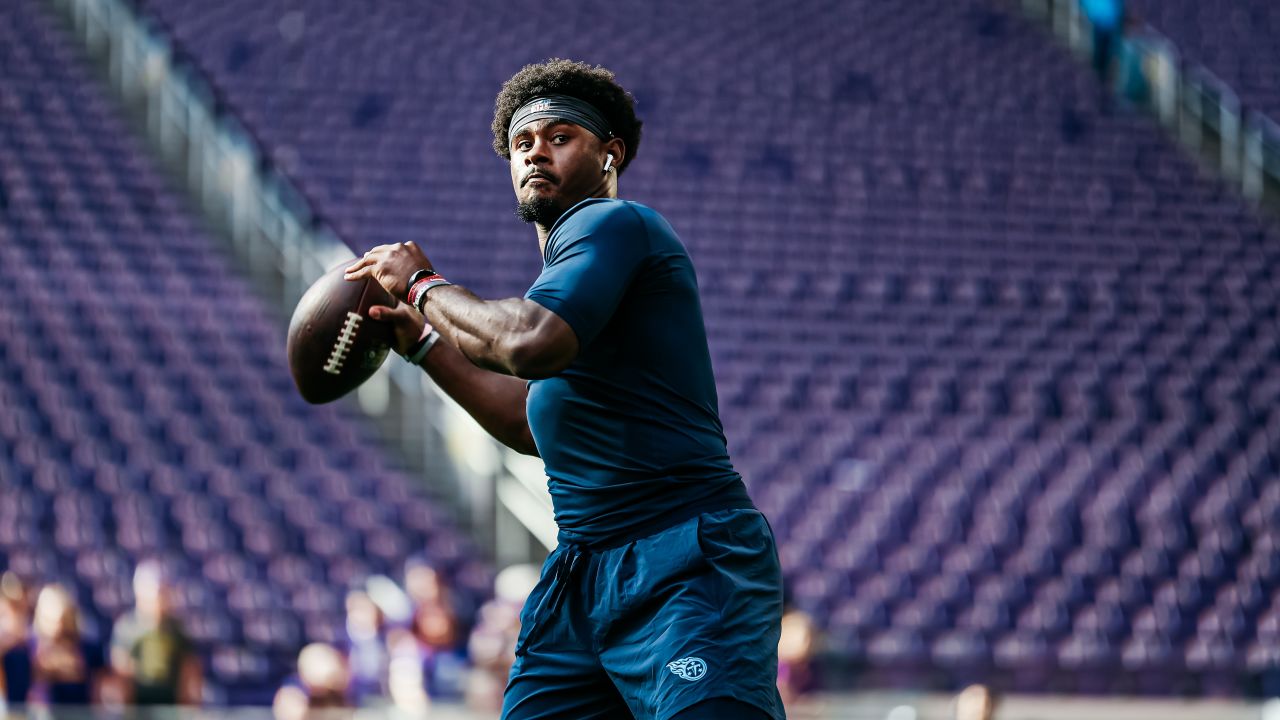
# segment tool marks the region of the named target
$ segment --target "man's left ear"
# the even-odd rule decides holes
[[[606,153],[606,164],[615,171],[622,166],[626,153],[625,145],[620,138],[612,138],[603,146]],[[611,155],[612,161],[607,160]]]

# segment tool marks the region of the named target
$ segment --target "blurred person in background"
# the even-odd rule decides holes
[[[447,605],[436,603],[421,606],[415,613],[411,633],[427,691],[432,698],[454,700],[459,699],[463,696],[467,665],[466,648],[456,615]]]
[[[0,717],[4,714],[6,705],[12,707],[26,702],[32,681],[32,658],[30,645],[30,627],[29,606],[24,585],[14,572],[5,572],[0,578]]]
[[[393,627],[386,630],[388,663],[387,691],[397,708],[411,714],[420,715],[426,711],[432,699],[456,700],[461,698],[466,674],[466,656],[460,640],[462,636],[450,595],[440,576],[427,565],[419,565],[406,571],[406,586],[413,589],[409,594],[413,607],[407,627]]]
[[[528,596],[539,581],[539,568],[528,564],[509,566],[497,574],[494,581],[494,598],[482,606],[468,642],[468,650],[472,666],[467,680],[466,695],[468,706],[477,710],[496,711],[501,708],[504,689],[515,658],[515,649],[520,630],[520,612]]]
[[[48,584],[39,592],[34,611],[32,653],[33,681],[30,699],[36,703],[54,706],[71,705],[87,705],[96,699],[96,685],[104,665],[101,647],[86,641],[81,635],[79,612],[74,600],[66,588],[58,584]]]
[[[405,584],[405,590],[415,609],[422,604],[427,603],[446,601],[448,593],[440,575],[432,564],[424,557],[420,555],[414,555],[406,559],[404,568]]]
[[[461,637],[465,637],[472,619],[468,611],[474,612],[474,608],[469,608],[449,585],[446,578],[423,556],[415,555],[405,561],[405,590],[411,601],[415,617],[413,623],[417,624],[416,616],[421,612],[437,614],[442,611],[450,615],[458,629]]]
[[[1120,50],[1120,42],[1123,36],[1126,9],[1124,0],[1080,0],[1082,10],[1092,25],[1092,65],[1102,87],[1102,101],[1104,109],[1110,104],[1110,91],[1115,60]]]
[[[149,560],[139,564],[132,579],[136,608],[118,619],[113,630],[110,655],[113,669],[125,682],[125,701],[140,706],[192,705],[200,702],[203,689],[202,667],[195,647],[172,612],[171,599],[172,589],[161,565],[157,561]]]
[[[408,559],[405,566],[405,588],[414,607],[409,632],[414,640],[412,645],[406,643],[400,646],[400,657],[405,658],[410,647],[418,665],[426,691],[434,699],[461,699],[466,674],[465,631],[462,626],[460,608],[454,593],[443,576],[424,558],[416,556]]]
[[[428,692],[428,681],[418,643],[412,632],[405,629],[396,629],[388,634],[387,648],[389,656],[387,685],[388,693],[392,703],[399,712],[411,717],[421,717],[428,713],[431,702],[431,696]]]
[[[288,681],[277,691],[272,703],[273,715],[278,720],[309,720],[319,718],[349,717],[351,713],[351,675],[342,654],[333,646],[323,643],[313,643],[304,647],[298,657],[296,676]]]
[[[779,643],[778,689],[785,703],[789,703],[816,689],[816,680],[813,660],[817,647],[817,631],[813,619],[805,612],[793,609],[784,613],[781,623],[781,633]]]
[[[955,720],[993,720],[997,702],[996,696],[986,685],[974,684],[967,687],[958,694],[955,701]]]
[[[385,680],[387,676],[388,658],[384,633],[385,625],[383,613],[361,584],[349,591],[346,597],[347,664],[349,669],[352,698],[357,706],[365,704],[365,699],[386,696]]]

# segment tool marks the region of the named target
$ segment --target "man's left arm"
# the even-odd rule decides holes
[[[549,377],[565,369],[579,354],[579,341],[572,328],[561,318],[538,303],[525,299],[483,300],[461,286],[445,285],[427,291],[424,309],[434,328],[473,363],[482,368],[525,379]],[[352,280],[371,277],[396,297],[404,299],[407,292],[406,281],[416,270],[432,266],[422,250],[413,242],[376,247],[349,268],[345,279]]]
[[[533,301],[519,298],[488,301],[479,298],[465,288],[452,285],[433,288],[426,296],[424,310],[442,336],[461,351],[471,362],[482,368],[526,379],[548,378],[565,369],[579,354],[579,341],[570,326],[556,314]]]

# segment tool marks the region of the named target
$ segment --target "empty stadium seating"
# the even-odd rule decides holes
[[[416,239],[450,277],[486,295],[520,294],[538,270],[534,236],[513,219],[505,169],[488,151],[492,95],[522,63],[562,55],[607,64],[637,95],[647,134],[621,190],[665,213],[689,245],[698,268],[733,457],[778,534],[792,602],[819,617],[835,653],[860,662],[866,684],[954,685],[977,678],[1025,691],[1247,693],[1280,673],[1277,445],[1280,376],[1278,239],[1231,194],[1203,176],[1143,117],[1098,111],[1092,75],[1004,4],[980,0],[741,2],[575,3],[519,7],[497,2],[298,3],[273,0],[145,0],[146,10],[353,247]],[[304,530],[313,517],[346,528],[311,492],[357,493],[347,478],[379,465],[335,424],[290,422],[299,411],[277,375],[247,375],[276,337],[265,321],[232,329],[204,302],[191,301],[176,327],[152,304],[120,320],[85,300],[82,314],[51,303],[37,334],[16,344],[74,362],[91,352],[166,368],[217,359],[251,395],[210,399],[211,385],[163,368],[151,371],[176,383],[164,391],[123,370],[91,407],[126,408],[94,423],[20,413],[9,425],[77,439],[119,425],[173,457],[216,461],[239,441],[252,468],[278,462],[315,482],[261,483],[290,504],[258,508],[299,528],[290,547],[304,557],[270,566],[235,605],[257,611],[282,578],[314,577],[316,558],[334,557],[326,572],[345,574],[344,549],[371,544],[359,527],[314,537]],[[153,215],[183,223],[124,187],[121,213],[105,207],[75,240],[128,248]],[[183,253],[164,261],[148,244],[141,257],[99,261],[99,267],[154,269],[113,290],[122,298],[146,276],[173,293],[210,274]],[[67,392],[36,400],[37,387],[80,385],[97,371],[12,363],[6,346],[6,393],[60,407]],[[212,474],[197,482],[203,494],[163,523],[137,525],[139,537],[188,537],[179,513],[238,521]],[[249,562],[231,534],[191,530],[212,584]],[[13,457],[111,457],[112,444],[86,451],[61,440],[14,445]],[[302,449],[315,426],[324,446],[344,437],[347,473],[329,474]],[[102,325],[101,335],[147,340],[90,347],[65,338],[85,318]],[[144,479],[166,501],[185,487],[182,474],[157,470]],[[188,418],[157,429],[129,409],[144,403]],[[24,506],[48,509],[52,480],[34,473]],[[195,344],[208,333],[244,342],[247,356]],[[38,259],[68,272],[72,259],[52,244]],[[252,445],[264,427],[297,452]],[[53,300],[31,277],[18,297]],[[243,419],[208,429],[208,408]],[[330,607],[315,590],[294,599],[305,607]],[[2,243],[19,260],[38,250]],[[18,538],[34,538],[40,526],[14,527]],[[208,448],[207,431],[234,438]]]
[[[1041,32],[995,2],[657,2],[634,6],[580,1],[553,13],[492,2],[381,2],[375,8],[240,0],[195,8],[178,0],[147,0],[144,4],[353,246],[417,239],[449,276],[488,294],[519,294],[538,268],[531,233],[511,221],[505,171],[487,150],[492,96],[522,63],[561,55],[606,64],[634,91],[647,126],[638,159],[621,181],[622,193],[664,211],[690,246],[699,270],[726,425],[736,461],[779,535],[791,600],[820,618],[835,652],[864,663],[869,684],[951,684],[982,677],[1019,690],[1241,693],[1278,668],[1262,623],[1280,610],[1275,548],[1277,393],[1277,238],[1217,183],[1201,176],[1146,118],[1099,112],[1093,78]]]
[[[348,585],[373,572],[398,576],[406,555],[423,552],[475,594],[487,592],[489,571],[443,509],[381,451],[374,432],[342,407],[310,407],[300,400],[285,367],[283,329],[158,174],[75,46],[38,0],[15,0],[0,7],[0,332],[0,567],[36,583],[62,579],[76,590],[88,630],[104,641],[117,614],[132,605],[131,572],[139,558],[159,556],[177,576],[179,612],[204,651],[210,679],[233,702],[267,702],[304,641],[343,639],[343,595]]]

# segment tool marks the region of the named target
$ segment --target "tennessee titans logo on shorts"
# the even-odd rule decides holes
[[[671,662],[667,664],[667,668],[674,674],[683,679],[692,682],[697,681],[704,677],[707,671],[707,665],[702,659],[695,657],[686,657]]]

